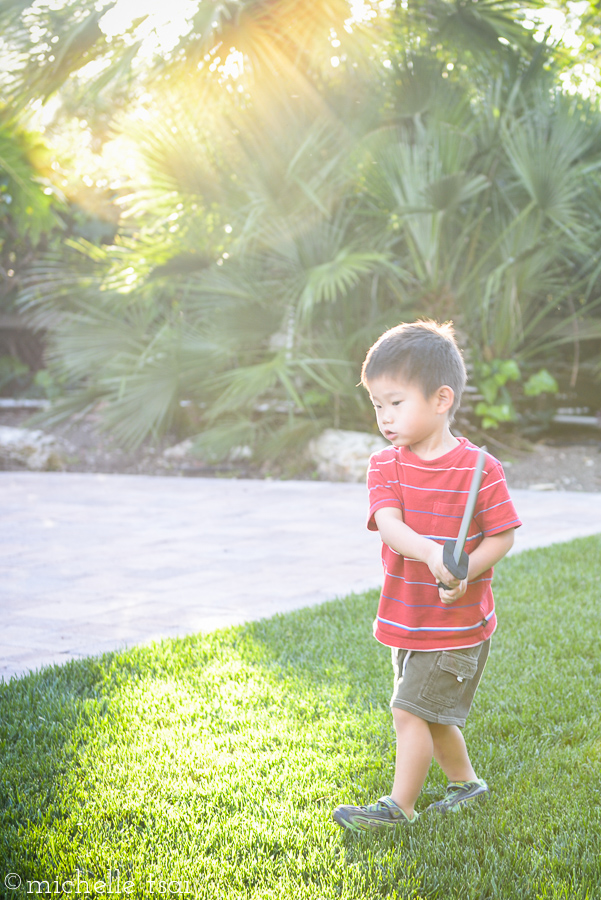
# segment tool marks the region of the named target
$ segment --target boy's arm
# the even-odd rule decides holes
[[[448,604],[458,600],[467,590],[468,582],[475,580],[483,573],[495,565],[511,548],[514,542],[515,528],[511,528],[503,532],[485,537],[479,545],[468,556],[468,577],[457,585],[449,585],[449,590],[438,589],[441,602]]]
[[[451,587],[457,587],[460,583],[444,565],[443,560],[443,546],[416,532],[404,523],[401,510],[397,507],[384,507],[375,511],[374,519],[382,541],[394,551],[405,557],[419,560],[427,565],[435,579]]]
[[[468,571],[468,581],[472,581],[500,561],[509,551],[513,545],[515,534],[515,528],[511,528],[505,531],[485,537],[469,556]]]
[[[440,589],[440,597],[443,602],[452,602],[460,598],[465,592],[468,583],[496,564],[513,546],[515,529],[511,528],[501,533],[485,537],[479,545],[469,556],[468,578],[461,582],[443,565],[443,546],[417,533],[404,523],[401,510],[395,507],[385,507],[374,512],[374,518],[383,542],[403,556],[419,560],[427,564],[431,572],[438,582],[448,586],[449,590]]]

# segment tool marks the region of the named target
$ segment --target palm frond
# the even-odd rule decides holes
[[[288,361],[284,353],[278,353],[259,363],[234,369],[217,375],[208,382],[212,390],[221,391],[212,406],[207,418],[210,423],[226,414],[252,408],[256,405],[279,385],[284,387],[287,402],[294,404],[299,408],[303,408],[303,402],[294,385],[288,369]]]
[[[511,0],[458,0],[452,4],[442,0],[424,0],[414,13],[433,38],[467,50],[476,57],[492,50],[502,51],[499,38],[522,50],[529,50],[533,40],[516,16],[516,4]],[[542,0],[532,0],[531,6],[544,6]]]
[[[565,120],[560,125],[549,120],[537,121],[528,116],[504,130],[503,143],[516,175],[541,213],[567,223],[574,222],[579,192],[584,188],[577,161],[586,151],[586,138],[577,122],[572,122],[570,131],[563,127]]]
[[[298,308],[301,321],[308,321],[314,307],[324,302],[331,303],[344,296],[359,283],[362,277],[387,264],[390,260],[386,254],[374,252],[354,252],[347,248],[342,248],[332,260],[318,265],[308,271],[305,286],[299,299]]]

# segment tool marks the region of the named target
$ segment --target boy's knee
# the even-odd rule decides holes
[[[463,736],[459,727],[455,725],[444,725],[436,723],[429,723],[430,730],[435,750],[435,752],[443,752],[449,748],[455,748],[458,744],[461,745],[464,741]]]
[[[459,728],[455,725],[451,725],[436,723],[429,723],[429,725],[433,738],[438,738],[444,739]]]
[[[401,730],[405,730],[408,728],[428,727],[430,725],[425,720],[402,708],[393,706],[391,708],[395,729],[397,733]]]

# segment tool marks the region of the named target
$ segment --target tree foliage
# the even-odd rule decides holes
[[[129,446],[181,425],[183,401],[202,452],[218,458],[245,445],[259,459],[287,456],[326,424],[371,427],[366,402],[356,385],[364,351],[384,328],[421,314],[456,321],[476,377],[489,378],[497,361],[515,360],[526,380],[574,342],[575,327],[586,320],[586,338],[599,337],[600,262],[596,234],[601,154],[599,113],[590,102],[561,93],[554,64],[556,50],[534,41],[515,5],[507,0],[400,2],[388,15],[374,2],[375,17],[366,23],[353,22],[347,0],[306,4],[299,1],[231,0],[220,4],[202,2],[174,51],[146,67],[153,95],[121,122],[138,149],[141,173],[125,199],[121,230],[113,244],[99,248],[79,242],[34,266],[21,305],[49,335],[48,362],[72,390],[51,414],[58,416],[102,403],[105,423]],[[238,54],[237,78],[227,73],[230,47]],[[494,425],[495,397],[481,416]],[[540,376],[528,384],[553,384]]]

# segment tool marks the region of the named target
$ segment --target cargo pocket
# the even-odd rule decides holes
[[[445,708],[455,707],[462,696],[467,685],[476,674],[480,652],[482,644],[476,647],[459,650],[441,651],[438,659],[420,693],[420,697]]]

